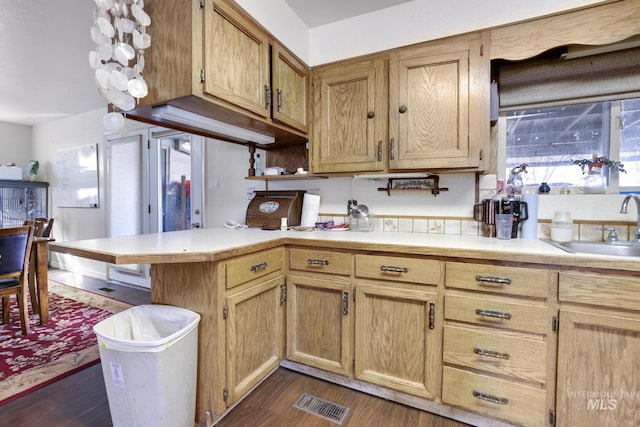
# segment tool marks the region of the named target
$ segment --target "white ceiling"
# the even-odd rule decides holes
[[[88,61],[88,53],[93,47],[89,31],[93,21],[94,2],[86,0],[0,0],[0,79],[0,121],[29,125],[97,109],[105,105],[97,93],[93,79],[93,73]]]
[[[409,2],[413,0],[284,0],[309,28],[313,28],[371,12],[404,3]]]
[[[93,47],[89,31],[93,23],[94,0],[0,0],[0,121],[26,125],[31,125],[102,108],[106,102],[96,93],[93,72],[89,65],[88,54]],[[285,0],[310,28],[410,1],[404,0]]]

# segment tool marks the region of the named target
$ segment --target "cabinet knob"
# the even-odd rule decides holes
[[[373,111],[369,111],[367,115],[367,116],[369,119],[373,119],[375,116],[375,112]]]
[[[407,107],[403,105],[399,107],[399,113],[403,114],[407,111]]]

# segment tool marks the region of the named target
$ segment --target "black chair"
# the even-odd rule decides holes
[[[0,297],[2,297],[3,317],[3,323],[7,324],[9,320],[10,302],[10,297],[16,294],[20,314],[21,328],[24,336],[30,333],[27,299],[28,275],[29,261],[33,239],[34,227],[30,226],[19,227],[0,229]]]

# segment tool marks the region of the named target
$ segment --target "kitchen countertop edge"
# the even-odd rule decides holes
[[[445,259],[461,259],[497,262],[501,264],[518,263],[535,264],[548,267],[587,269],[612,269],[629,272],[640,272],[640,263],[636,257],[606,256],[568,253],[538,239],[534,240],[517,239],[505,240],[475,236],[375,231],[370,233],[352,232],[333,233],[316,230],[311,232],[249,230],[231,230],[224,228],[209,228],[196,230],[52,243],[50,250],[113,264],[211,262],[285,245],[323,249],[374,252],[388,252],[405,255],[427,256]]]

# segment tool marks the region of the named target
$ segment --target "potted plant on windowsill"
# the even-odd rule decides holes
[[[599,169],[600,174],[604,166],[608,166],[611,172],[617,171],[621,172],[626,173],[624,166],[620,161],[613,160],[609,160],[606,156],[598,156],[597,153],[594,153],[591,159],[587,159],[569,160],[572,164],[580,166],[584,175],[585,172],[591,172],[595,168]]]

